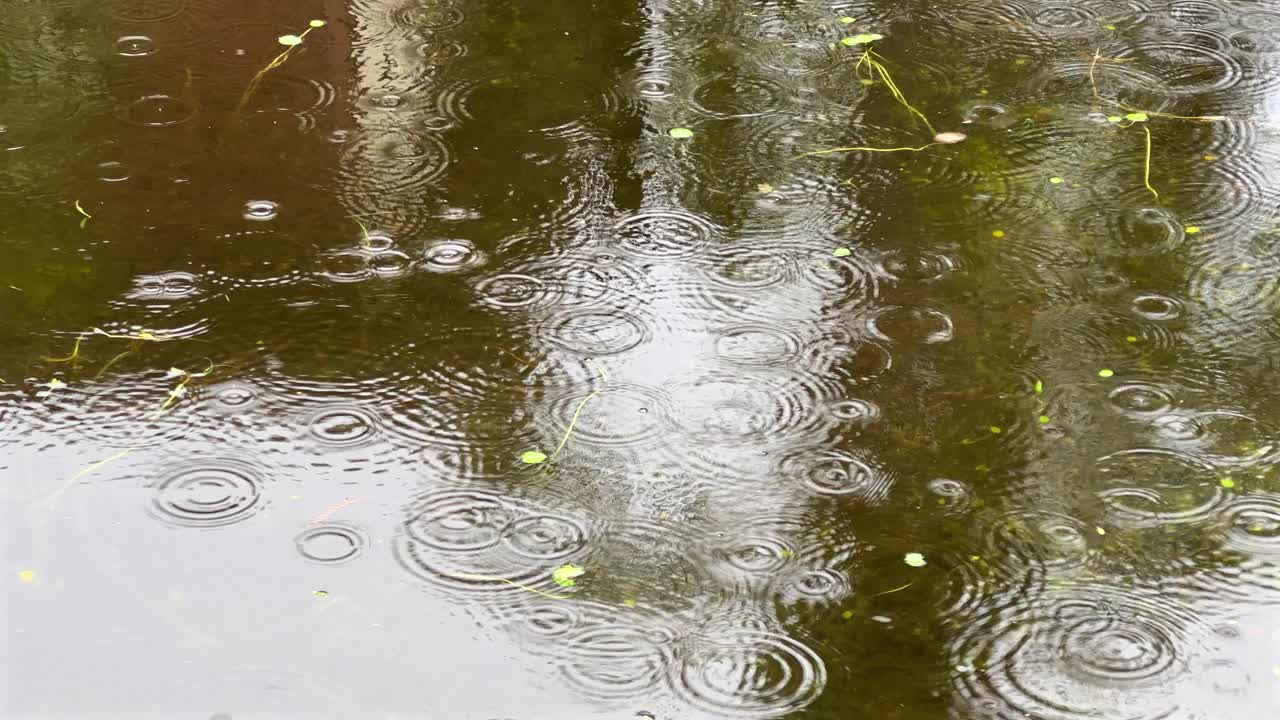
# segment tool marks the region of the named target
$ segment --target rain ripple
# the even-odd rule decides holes
[[[1154,720],[1171,717],[1177,710],[1176,697],[1167,690],[1194,672],[1194,668],[1206,661],[1204,642],[1213,632],[1193,610],[1144,588],[1122,589],[1107,585],[1082,583],[1057,586],[1037,600],[1010,605],[969,622],[952,646],[953,680],[958,696],[973,712],[1003,720],[1033,717],[1043,720],[1077,720],[1100,717],[1123,717],[1135,720]]]

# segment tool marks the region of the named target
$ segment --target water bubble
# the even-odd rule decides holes
[[[996,717],[1038,717],[1071,720],[1105,716],[1150,720],[1169,717],[1175,712],[1177,697],[1167,690],[1182,678],[1209,630],[1192,610],[1143,588],[1123,590],[1099,584],[1063,584],[1049,590],[1044,598],[993,611],[971,622],[953,644],[952,658],[970,670],[952,676],[960,700],[977,712],[983,707],[998,709]]]
[[[539,307],[544,307],[554,303],[558,295],[556,286],[553,282],[529,275],[513,273],[486,276],[479,279],[474,285],[479,302],[500,309]]]
[[[613,701],[648,697],[663,678],[663,673],[671,662],[669,652],[661,645],[655,642],[645,628],[629,624],[613,623],[587,627],[572,635],[567,641],[567,656],[560,668],[562,675],[572,688],[590,698]]]
[[[429,272],[442,273],[465,272],[484,265],[487,261],[486,255],[475,247],[473,243],[463,240],[443,240],[432,243],[425,248],[421,267]]]
[[[717,356],[733,364],[766,366],[787,364],[795,360],[799,354],[801,341],[797,335],[784,329],[765,325],[745,325],[729,329],[718,336],[715,341],[715,349]]]
[[[1136,417],[1148,417],[1165,413],[1173,407],[1174,401],[1170,392],[1156,384],[1134,381],[1119,385],[1107,395],[1112,406],[1124,413]]]
[[[936,505],[952,512],[962,512],[968,508],[972,500],[972,491],[970,487],[961,481],[947,478],[936,478],[928,482],[927,489],[937,498]]]
[[[588,530],[574,518],[550,515],[537,515],[517,519],[506,528],[504,539],[518,553],[541,560],[550,560],[567,558],[582,550],[587,541]]]
[[[156,50],[155,45],[151,38],[141,35],[125,36],[118,39],[115,44],[115,50],[117,54],[126,57],[143,57],[153,54]]]
[[[108,183],[117,183],[127,181],[131,176],[128,168],[124,163],[116,161],[105,161],[96,165],[95,174],[100,181]]]
[[[318,409],[307,416],[305,420],[309,433],[324,446],[339,447],[350,447],[367,443],[376,435],[380,423],[372,411],[353,405],[342,405]]]
[[[1100,491],[1100,496],[1108,510],[1108,517],[1114,523],[1134,527],[1141,527],[1198,522],[1213,516],[1222,504],[1224,493],[1216,479],[1211,466],[1185,452],[1155,448],[1135,448],[1106,455],[1096,460],[1096,472],[1104,487]]]
[[[156,516],[168,523],[188,527],[218,527],[243,521],[261,509],[264,504],[262,497],[265,480],[256,467],[243,461],[231,459],[208,459],[177,470],[165,476],[153,486],[155,491],[151,509]]]
[[[670,209],[649,209],[619,220],[614,229],[618,244],[624,250],[646,257],[683,257],[698,253],[709,241],[716,227],[706,219],[682,210]]]
[[[1264,492],[1257,492],[1237,498],[1229,503],[1222,512],[1221,522],[1227,528],[1226,547],[1266,558],[1280,557],[1280,495]]]
[[[903,307],[890,309],[880,312],[870,323],[870,330],[883,339],[902,343],[919,342],[927,344],[946,342],[952,339],[954,330],[950,317],[942,311],[926,308]]]
[[[518,511],[501,497],[477,491],[444,491],[428,495],[416,504],[404,525],[408,538],[429,548],[449,552],[471,553],[494,546],[502,540]]]
[[[813,492],[824,495],[854,496],[870,505],[886,499],[893,485],[892,475],[863,458],[845,451],[814,448],[802,448],[794,452],[782,461],[781,467],[784,477],[798,481]]]
[[[640,318],[621,311],[611,312],[570,312],[559,313],[543,325],[540,336],[552,343],[571,351],[593,356],[620,354],[637,347],[649,337],[649,330]]]
[[[1091,528],[1078,519],[1064,514],[1047,511],[1019,510],[1001,516],[994,521],[986,537],[986,551],[981,555],[1009,576],[1016,578],[1051,570],[1061,573],[1082,568],[1088,559]]]
[[[1134,313],[1144,318],[1155,321],[1163,321],[1175,319],[1182,314],[1182,305],[1177,299],[1154,293],[1145,293],[1135,297],[1132,303],[1132,308]]]
[[[347,524],[328,522],[307,529],[297,536],[295,543],[300,554],[310,561],[322,564],[336,564],[343,563],[355,558],[368,543],[364,534],[356,528]]]
[[[248,220],[261,221],[266,221],[274,219],[277,215],[280,207],[274,202],[266,200],[254,200],[246,203],[244,208],[243,217]]]
[[[209,405],[212,410],[225,415],[242,414],[247,412],[256,406],[261,396],[260,391],[252,385],[235,381],[215,385],[208,388],[205,396],[210,399]]]
[[[187,100],[163,94],[143,96],[128,105],[123,109],[123,119],[131,124],[149,127],[163,127],[177,125],[191,120],[196,115],[196,109]]]
[[[838,422],[860,427],[866,427],[879,420],[881,413],[879,406],[869,401],[857,399],[851,399],[834,403],[827,408],[831,418]]]
[[[756,117],[776,113],[782,109],[786,89],[772,81],[764,78],[735,75],[708,80],[697,87],[692,92],[693,107],[714,118],[741,118]]]
[[[811,378],[785,375],[781,376],[714,373],[680,382],[670,393],[673,400],[672,421],[693,440],[710,444],[729,444],[768,440],[773,443],[788,433],[821,425],[826,419],[817,410],[834,391]]]
[[[730,718],[773,718],[799,711],[814,701],[824,690],[827,679],[826,667],[819,655],[807,646],[786,635],[748,629],[727,628],[692,639],[672,670],[671,681],[677,693],[690,702],[717,717]]]

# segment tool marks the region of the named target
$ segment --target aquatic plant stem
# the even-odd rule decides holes
[[[83,217],[80,223],[79,227],[83,230],[88,222],[92,217],[81,205],[78,199],[74,201],[74,207]]]
[[[1156,200],[1159,201],[1160,195],[1152,186],[1150,182],[1151,149],[1152,147],[1151,134],[1149,129],[1144,123],[1143,128],[1145,135],[1145,152],[1144,175],[1144,185],[1153,195]]]
[[[363,222],[361,222],[358,218],[352,217],[353,221],[361,228],[363,234],[362,236],[361,245],[364,249],[370,247],[371,243],[370,235],[368,229]]]
[[[876,54],[868,48],[864,53],[855,67],[855,74],[865,63],[869,69],[867,74],[870,79],[874,74],[878,74],[895,99],[912,113],[924,122],[931,135],[937,135],[936,131],[925,115],[910,104],[891,77],[886,66],[875,59]]]
[[[79,357],[80,347],[83,340],[83,335],[77,337],[72,353],[68,356],[64,358],[53,358],[47,357],[44,359],[48,362],[54,362],[59,363],[76,361]]]
[[[809,152],[796,156],[798,158],[823,155],[841,152],[861,151],[870,152],[892,152],[907,151],[918,152],[942,143],[929,143],[919,147],[880,148],[860,146],[834,148]]]
[[[880,596],[894,593],[905,589],[911,586],[913,584],[909,582],[899,587],[884,591],[873,594],[868,597],[876,597]]]
[[[607,383],[607,375],[602,367],[592,361],[588,361],[595,367],[601,378],[601,386],[586,396],[578,405],[572,417],[569,425],[559,444],[547,460],[554,460],[567,443],[570,436],[583,409],[587,403],[604,389],[604,383]]]
[[[295,47],[301,44],[307,35],[313,30],[324,25],[323,21],[314,21],[299,35],[294,37],[295,42],[289,45],[254,76],[243,94],[233,116],[238,117],[241,113],[265,76],[272,70],[284,64]]]

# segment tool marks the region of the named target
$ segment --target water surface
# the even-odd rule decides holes
[[[4,525],[0,713],[6,718],[882,718],[888,720],[1185,720],[1270,717],[1280,711],[1280,393],[1280,220],[1277,216],[1279,6],[1263,1],[652,2],[64,0],[6,4],[0,35],[0,465]]]

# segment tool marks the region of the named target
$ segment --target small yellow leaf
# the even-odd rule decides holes
[[[325,26],[326,22],[323,20],[318,19],[314,19],[309,21],[309,26],[313,28],[317,28]]]
[[[35,571],[29,570],[21,570],[18,574],[19,581],[23,583],[31,583],[35,581],[36,577]]]
[[[756,186],[758,192],[766,194],[774,191],[774,187],[768,183],[761,183]]]
[[[278,37],[278,43],[282,45],[290,47],[298,45],[303,42],[302,38],[296,35],[288,34]]]

